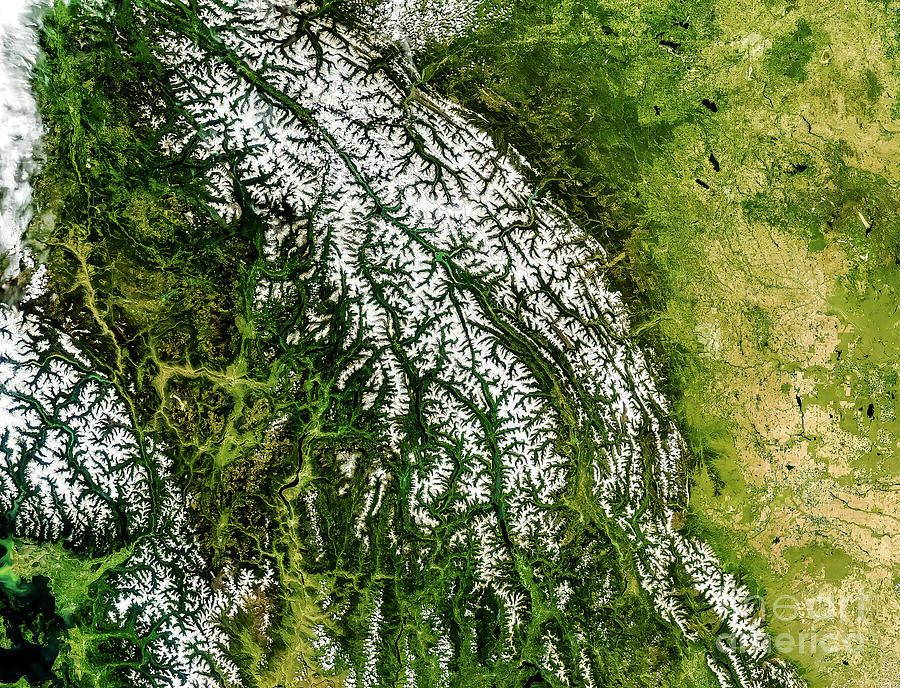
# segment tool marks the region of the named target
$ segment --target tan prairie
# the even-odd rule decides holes
[[[721,37],[709,44],[694,74],[696,93],[717,93],[721,106],[714,124],[684,123],[645,181],[651,220],[671,229],[652,241],[639,235],[632,242],[633,261],[664,265],[672,292],[657,320],[662,341],[696,353],[696,373],[685,386],[680,410],[687,432],[707,454],[693,485],[692,512],[729,565],[745,570],[764,592],[767,619],[778,650],[796,664],[812,687],[887,688],[900,685],[900,411],[895,397],[900,360],[900,267],[890,259],[888,229],[900,217],[900,122],[897,118],[898,70],[887,44],[892,34],[872,4],[798,2],[790,5],[739,2],[716,4]],[[811,56],[800,79],[775,78],[765,63],[774,43],[804,22],[810,27]],[[713,175],[705,159],[713,152],[722,169]],[[815,175],[794,174],[803,162]],[[700,175],[711,186],[708,191],[694,182]],[[753,209],[768,204],[776,210],[760,214]]]

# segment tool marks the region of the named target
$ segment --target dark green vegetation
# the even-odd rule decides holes
[[[63,621],[56,612],[54,598],[48,587],[48,578],[39,575],[27,580],[21,580],[11,572],[11,549],[15,547],[13,540],[5,535],[0,538],[0,683],[14,684],[24,677],[31,685],[62,685],[53,675],[52,668],[59,652],[60,636],[64,628]],[[0,522],[0,529],[8,529],[3,518]]]
[[[565,200],[580,224],[602,238],[614,258],[644,214],[639,169],[652,163],[679,123],[695,118],[712,117],[716,104],[716,92],[693,93],[694,100],[679,91],[691,63],[683,57],[712,36],[711,3],[652,2],[633,7],[623,3],[566,2],[524,2],[511,5],[509,20],[487,25],[448,46],[436,46],[421,59],[423,79],[488,118],[489,129],[499,144],[512,144],[541,170],[542,190]],[[624,265],[617,267],[613,274],[625,275]]]
[[[27,307],[76,337],[95,370],[117,388],[139,432],[160,442],[173,457],[173,476],[189,497],[190,515],[213,575],[231,564],[272,568],[277,585],[273,594],[260,593],[246,613],[226,622],[243,681],[250,686],[339,684],[350,663],[361,673],[373,651],[365,645],[369,618],[377,606],[383,621],[375,644],[376,674],[385,683],[401,675],[405,661],[438,684],[442,676],[434,655],[436,636],[428,610],[448,622],[451,639],[475,635],[475,650],[455,646],[450,660],[451,686],[555,686],[542,655],[541,637],[548,632],[563,638],[576,631],[592,639],[592,677],[596,686],[713,686],[703,655],[716,628],[698,627],[706,644],[689,645],[657,617],[636,581],[631,552],[620,534],[607,534],[597,513],[588,523],[572,522],[562,561],[519,560],[521,579],[507,581],[534,596],[533,615],[514,633],[519,654],[503,659],[508,640],[500,624],[500,600],[487,588],[474,602],[466,598],[479,582],[470,557],[449,558],[437,547],[427,565],[410,573],[405,559],[424,545],[402,516],[404,464],[385,449],[380,418],[360,410],[368,370],[360,370],[339,393],[335,381],[364,343],[347,338],[339,325],[326,334],[288,343],[287,335],[310,320],[309,292],[321,286],[309,275],[309,248],[266,261],[260,254],[260,221],[245,203],[237,221],[225,222],[209,207],[208,191],[195,181],[209,164],[232,164],[228,158],[201,161],[167,154],[160,142],[168,134],[194,136],[191,122],[171,95],[151,44],[155,26],[136,22],[130,1],[109,2],[109,17],[76,4],[56,3],[47,13],[42,41],[45,58],[35,78],[46,128],[46,159],[37,187],[42,213],[32,238],[42,247],[52,280],[46,296]],[[127,563],[128,536],[86,552],[75,545],[33,560],[46,569],[59,606],[65,598],[73,627],[66,635],[55,673],[65,685],[113,687],[125,683],[123,670],[149,662],[145,639],[133,627],[113,628],[102,617],[104,581]],[[396,503],[365,522],[366,541],[354,536],[361,495],[375,465],[388,467],[387,499]],[[572,579],[581,615],[565,620],[544,599],[545,581],[566,581],[586,555],[591,565]],[[310,640],[320,624],[338,638],[343,658],[326,676],[315,666],[320,659]],[[278,277],[291,288],[291,298],[269,302],[261,312],[251,309],[251,297],[260,274]],[[357,454],[358,470],[347,478],[335,458],[341,451]],[[322,554],[310,546],[314,517],[321,524]],[[563,662],[576,667],[580,660],[569,642]],[[340,325],[344,306],[338,298],[330,314]],[[320,610],[325,595],[340,621]],[[388,544],[391,532],[401,540],[401,549]],[[479,610],[473,618],[462,611],[470,603]],[[400,638],[409,645],[401,659]],[[173,20],[161,12],[153,21]]]
[[[806,19],[802,18],[797,21],[795,30],[786,35],[776,38],[772,46],[767,53],[765,61],[766,67],[771,70],[773,74],[781,74],[797,81],[806,80],[807,74],[805,67],[815,51],[816,42],[812,38],[812,31],[810,25]]]

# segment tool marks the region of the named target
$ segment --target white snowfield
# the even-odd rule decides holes
[[[49,357],[37,325],[12,308],[4,307],[0,309],[0,427],[3,432],[0,456],[0,507],[4,512],[17,504],[17,531],[44,541],[70,538],[87,546],[105,543],[128,532],[139,532],[149,527],[150,477],[140,462],[136,442],[121,404],[116,402],[105,385],[68,362],[69,352]]]

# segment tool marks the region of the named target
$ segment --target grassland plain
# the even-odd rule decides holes
[[[898,420],[898,290],[900,286],[900,138],[899,5],[894,2],[583,2],[565,0],[507,4],[505,22],[488,23],[448,45],[432,45],[419,60],[422,78],[480,114],[493,136],[522,150],[546,189],[612,250],[606,274],[630,296],[634,337],[653,350],[666,373],[679,424],[696,459],[687,527],[702,532],[734,570],[746,575],[765,600],[769,627],[812,687],[896,686],[900,670],[900,573],[896,564],[900,539],[900,424]]]

